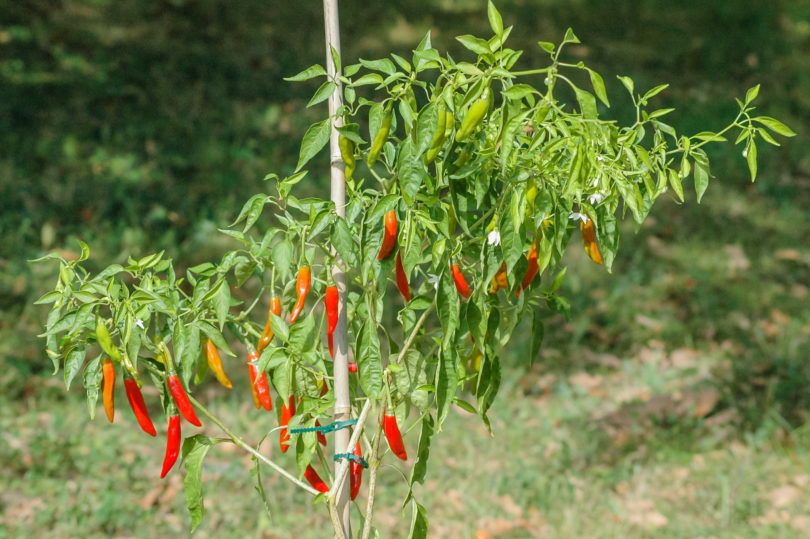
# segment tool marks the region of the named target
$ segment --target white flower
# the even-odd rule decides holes
[[[143,330],[145,330],[144,324],[142,320],[141,319],[137,319],[134,323],[134,326],[136,326]]]
[[[743,151],[742,154],[743,157],[747,157],[748,151],[747,149]]]
[[[600,193],[595,193],[590,195],[589,198],[589,202],[591,205],[595,205],[601,202],[604,198],[604,192],[598,192]]]
[[[431,274],[427,274],[427,277],[428,283],[432,284],[437,291],[438,288],[439,280],[439,276],[437,275]]]
[[[597,155],[596,158],[596,159],[601,162],[605,160],[605,157],[601,155]]]
[[[499,231],[495,230],[489,232],[487,236],[487,241],[488,245],[500,245],[501,241],[501,237]]]
[[[587,223],[589,220],[588,216],[585,214],[580,213],[576,212],[574,212],[570,214],[569,219],[574,220],[580,220],[584,223]]]
[[[592,183],[591,182],[592,187],[597,187],[599,183],[599,178],[597,177],[595,178],[593,178]]]

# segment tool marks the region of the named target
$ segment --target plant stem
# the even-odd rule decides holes
[[[316,496],[321,493],[295,477],[280,466],[260,453],[235,434],[213,415],[200,403],[193,397],[189,395],[189,401],[204,415],[219,427],[229,438],[233,443],[250,453],[260,461],[274,469],[285,478],[301,488]]]
[[[364,539],[369,539],[371,532],[371,526],[373,514],[377,472],[380,463],[378,455],[380,443],[382,436],[382,416],[385,411],[381,410],[378,422],[378,431],[376,436],[373,441],[371,454],[368,459],[369,465],[369,486],[366,513],[362,537]]]

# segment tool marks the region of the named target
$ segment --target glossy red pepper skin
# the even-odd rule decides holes
[[[110,358],[105,358],[102,363],[103,381],[103,403],[106,415],[110,423],[112,423],[114,418],[114,408],[115,370],[114,366]]]
[[[261,353],[264,348],[270,343],[274,335],[271,324],[271,313],[280,316],[282,308],[280,299],[277,295],[270,298],[270,305],[266,324],[257,346],[258,353]]]
[[[280,430],[280,439],[279,437],[281,451],[284,453],[288,450],[290,437],[286,428],[295,412],[295,406],[294,395],[289,395],[289,405],[283,403],[281,411],[280,424],[282,428]]]
[[[396,258],[396,282],[398,288],[407,303],[411,298],[409,288],[409,284],[407,276],[405,272],[401,257],[401,252],[398,252]]]
[[[536,243],[533,242],[527,255],[528,265],[527,271],[522,281],[521,286],[517,288],[516,294],[519,297],[521,289],[526,289],[534,279],[538,272],[539,266],[538,267],[537,256]]]
[[[179,454],[181,438],[180,423],[180,415],[174,415],[169,418],[169,422],[167,434],[167,445],[161,474],[161,478],[165,477],[174,465],[177,459]]]
[[[407,455],[399,428],[396,420],[396,416],[387,412],[383,416],[383,429],[389,446],[394,454],[399,458],[403,460],[407,460]]]
[[[184,390],[179,377],[175,374],[170,374],[167,378],[167,382],[169,390],[182,416],[193,425],[198,426],[202,426]]]
[[[355,500],[360,490],[362,482],[362,478],[363,466],[353,460],[350,464],[350,492],[351,500]],[[355,456],[362,457],[361,447],[359,442],[357,442],[354,452]]]
[[[317,435],[318,442],[323,446],[327,446],[327,441],[325,436],[323,432],[319,431],[316,431]],[[315,424],[316,428],[321,426],[320,422],[316,419]]]
[[[331,357],[334,357],[334,351],[333,336],[338,320],[338,310],[339,296],[337,287],[334,284],[326,287],[324,299],[327,321],[327,329],[328,345]]]
[[[304,307],[306,297],[309,292],[311,284],[311,269],[309,265],[301,266],[298,272],[296,286],[298,296],[290,317],[290,323],[294,323],[301,313]]]
[[[326,484],[320,477],[315,470],[310,464],[305,471],[305,476],[307,480],[312,486],[314,488],[320,492],[325,493],[329,492],[329,488]]]
[[[381,247],[377,257],[379,261],[388,257],[396,245],[397,229],[397,221],[396,212],[393,210],[386,213],[384,225],[384,234]]]
[[[348,370],[350,373],[354,373],[358,372],[358,367],[356,362],[349,362],[348,365]]]
[[[471,295],[471,291],[467,282],[458,265],[452,263],[451,268],[452,277],[453,277],[457,292],[463,297],[467,300]]]
[[[272,410],[272,400],[268,382],[265,371],[260,372],[255,362],[257,362],[259,358],[258,352],[254,351],[249,353],[249,365],[251,384],[255,388],[257,397],[262,406],[267,410]]]
[[[139,425],[143,431],[152,436],[156,436],[156,430],[151,420],[141,391],[134,378],[125,378],[124,382],[126,393],[129,403]]]

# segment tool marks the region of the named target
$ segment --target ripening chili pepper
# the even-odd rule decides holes
[[[129,403],[138,423],[143,430],[152,436],[156,436],[156,430],[151,420],[141,391],[135,379],[130,377],[125,377],[124,382],[126,392]]]
[[[309,265],[302,265],[299,270],[297,276],[296,287],[298,296],[290,317],[290,324],[294,323],[304,308],[305,300],[309,292],[311,283],[311,269]]]
[[[196,426],[202,426],[184,390],[181,382],[177,374],[170,373],[167,379],[167,384],[170,392],[180,412],[185,419]]]
[[[457,291],[460,295],[466,299],[470,297],[472,293],[467,283],[465,278],[457,264],[451,264],[451,270],[452,276],[454,280]]]
[[[254,372],[252,368],[250,370],[251,378],[251,382],[250,384],[252,396],[256,410],[257,409],[261,408],[262,405],[260,401],[256,387],[254,383]]]
[[[316,431],[317,435],[318,442],[322,445],[325,446],[327,445],[327,441],[325,436],[323,432],[319,431]],[[319,427],[321,426],[320,422],[316,419],[315,423],[315,427]]]
[[[176,414],[170,416],[167,434],[167,442],[165,455],[161,474],[161,478],[165,477],[174,465],[177,459],[179,454],[181,438],[180,423],[180,415]]]
[[[269,344],[274,336],[274,334],[271,323],[271,313],[277,316],[281,316],[281,299],[277,296],[272,296],[270,300],[270,305],[266,324],[257,346],[258,353],[261,353],[264,348]]]
[[[445,110],[445,129],[444,136],[445,138],[449,137],[452,132],[454,125],[454,116],[451,110]]]
[[[305,476],[308,481],[312,486],[314,488],[320,492],[325,493],[329,493],[329,488],[326,484],[320,477],[315,470],[310,464],[305,471]]]
[[[356,166],[356,161],[354,153],[354,146],[352,141],[340,134],[339,139],[339,147],[342,159],[345,165],[344,170],[346,180],[351,180],[354,171]]]
[[[446,124],[447,118],[445,114],[444,108],[440,106],[438,109],[438,122],[436,130],[431,140],[431,142],[425,158],[427,164],[431,163],[438,155],[443,146],[445,140]]]
[[[384,145],[388,138],[393,117],[393,113],[389,105],[384,112],[384,113],[381,125],[374,138],[367,157],[367,165],[370,169],[377,160]]]
[[[533,242],[530,248],[527,256],[528,262],[528,266],[527,271],[522,281],[521,286],[517,288],[516,294],[519,298],[521,288],[526,289],[531,284],[537,273],[539,268],[537,260],[536,242]]]
[[[109,358],[105,358],[102,363],[103,379],[103,403],[107,418],[111,422],[113,422],[114,416],[114,409],[115,369],[111,359]]]
[[[486,88],[480,97],[471,104],[465,116],[462,121],[460,128],[456,135],[456,141],[462,142],[470,136],[480,124],[487,113],[489,108],[489,88]]]
[[[503,261],[498,271],[495,275],[492,280],[491,285],[489,292],[491,294],[497,293],[500,288],[508,289],[508,279],[506,271],[506,265]]]
[[[361,488],[363,467],[359,462],[351,461],[350,466],[350,490],[351,500],[355,500]],[[353,454],[358,457],[362,457],[361,447],[358,440]]]
[[[221,359],[217,349],[213,342],[209,338],[206,341],[206,354],[208,365],[211,370],[215,375],[220,384],[228,388],[232,388],[232,383],[224,372]]]
[[[403,460],[407,460],[407,454],[405,449],[400,431],[397,424],[396,416],[393,414],[386,411],[383,418],[383,428],[389,446],[394,454],[399,458]]]
[[[356,362],[349,362],[348,365],[348,371],[351,373],[355,373],[358,371],[358,367]]]
[[[411,298],[409,288],[408,278],[405,272],[401,257],[401,253],[398,251],[396,258],[396,282],[398,288],[407,303]]]
[[[580,222],[581,233],[584,249],[592,261],[603,266],[603,260],[599,251],[593,220],[589,219],[585,222]]]
[[[378,260],[383,260],[389,256],[396,244],[397,228],[397,218],[395,210],[391,210],[385,214],[384,229],[384,234],[380,250],[377,256]]]
[[[266,410],[272,410],[272,400],[268,382],[265,371],[260,372],[256,363],[260,357],[256,351],[251,351],[248,358],[251,384],[255,390],[257,399]]]
[[[334,359],[334,351],[333,336],[338,320],[338,310],[339,296],[337,286],[333,285],[330,285],[326,287],[324,299],[327,321],[327,329],[328,345],[330,354]]]
[[[295,408],[294,395],[289,395],[289,405],[282,403],[280,422],[281,427],[280,432],[280,447],[282,452],[284,453],[288,450],[290,437],[286,428],[295,412]]]

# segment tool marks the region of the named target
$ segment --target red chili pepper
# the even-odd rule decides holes
[[[452,276],[454,280],[456,288],[458,293],[465,298],[469,298],[472,293],[458,265],[456,264],[451,264],[451,270]]]
[[[156,436],[156,430],[151,420],[141,391],[134,378],[124,378],[124,384],[128,400],[138,423],[143,430],[152,436]]]
[[[317,432],[317,437],[318,441],[321,445],[325,446],[327,445],[327,441],[325,436],[323,432],[319,431],[315,431]],[[321,426],[320,422],[316,419],[315,424],[316,428]]]
[[[527,256],[528,262],[528,266],[527,271],[522,281],[521,286],[517,288],[516,294],[519,298],[521,288],[526,290],[537,274],[539,268],[537,260],[537,256],[536,243],[533,242],[530,248]]]
[[[174,465],[177,459],[179,454],[181,438],[180,423],[180,416],[176,414],[170,417],[167,434],[167,445],[161,474],[161,478],[165,477]]]
[[[350,490],[351,500],[355,500],[359,492],[362,481],[363,466],[359,463],[351,460],[350,467]],[[362,457],[361,447],[359,442],[357,442],[354,454],[358,457]]]
[[[358,367],[356,362],[349,362],[348,365],[348,371],[352,373],[356,373],[358,371]]]
[[[389,446],[394,454],[399,458],[403,460],[407,460],[407,454],[405,449],[400,431],[398,427],[395,415],[388,412],[385,412],[383,419],[383,428]]]
[[[282,452],[285,454],[289,447],[287,442],[291,439],[286,428],[295,412],[295,407],[294,396],[290,395],[288,400],[289,405],[282,403],[280,422],[281,427],[280,432],[280,447]]]
[[[377,259],[382,260],[388,257],[392,251],[396,243],[397,229],[397,219],[395,210],[390,210],[385,216],[384,228],[385,228],[381,247]]]
[[[260,372],[258,367],[255,362],[258,361],[259,357],[258,353],[254,351],[249,353],[249,365],[251,384],[255,390],[257,399],[266,410],[272,410],[272,400],[268,382],[265,371]]]
[[[105,358],[102,363],[103,379],[103,403],[107,418],[112,424],[114,417],[114,397],[115,369],[111,359],[109,358]]]
[[[592,219],[589,219],[585,222],[580,222],[581,234],[584,248],[589,257],[596,263],[602,265],[604,264],[603,259],[599,251],[595,228]]]
[[[170,374],[167,378],[167,382],[169,390],[180,412],[185,419],[196,426],[202,426],[184,390],[178,375],[174,374]]]
[[[329,488],[326,484],[320,477],[315,470],[310,464],[305,471],[305,476],[308,481],[312,486],[314,488],[320,492],[325,493],[329,492]]]
[[[270,343],[274,335],[271,324],[271,313],[280,316],[281,314],[281,302],[279,296],[273,296],[270,300],[270,306],[266,324],[257,346],[257,350],[260,354],[264,348]]]
[[[294,323],[297,318],[298,318],[304,307],[306,297],[310,289],[311,281],[311,270],[310,266],[306,265],[300,267],[297,277],[297,300],[290,315],[290,323]]]
[[[396,259],[396,282],[399,290],[405,299],[406,302],[409,302],[411,298],[409,288],[408,278],[405,272],[401,257],[401,252],[398,252]]]
[[[333,336],[338,320],[338,310],[339,296],[337,287],[334,284],[326,287],[324,300],[327,319],[327,328],[328,344],[330,355],[334,358]]]

